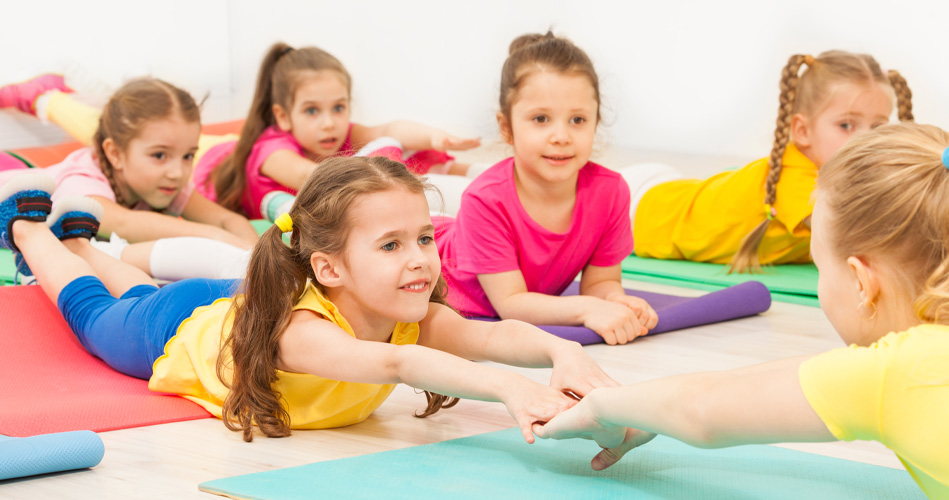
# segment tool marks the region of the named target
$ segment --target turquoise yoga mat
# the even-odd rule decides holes
[[[451,441],[216,480],[199,484],[199,490],[238,499],[270,500],[376,498],[416,500],[442,498],[455,500],[497,498],[556,500],[585,498],[662,499],[795,499],[806,498],[833,499],[925,499],[907,472],[768,446],[745,446],[719,450],[700,450],[663,436],[628,454],[620,463],[602,472],[591,471],[589,461],[599,448],[589,440],[540,441],[527,446],[516,428]]]
[[[89,431],[74,431],[19,438],[0,436],[0,480],[93,467],[100,462],[104,454],[104,446],[102,440],[96,433]]]
[[[7,249],[0,249],[0,286],[13,284],[14,277],[16,270],[16,268],[13,255],[11,251]]]
[[[629,279],[704,290],[715,290],[752,280],[761,282],[768,287],[774,300],[818,307],[817,288],[818,273],[814,264],[787,264],[764,267],[761,274],[727,274],[727,265],[674,260],[664,260],[638,257],[633,254],[622,262],[623,277]]]

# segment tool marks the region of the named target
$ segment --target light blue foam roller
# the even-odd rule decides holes
[[[19,438],[0,436],[0,480],[92,467],[100,462],[104,454],[104,445],[100,437],[92,431],[74,431]]]

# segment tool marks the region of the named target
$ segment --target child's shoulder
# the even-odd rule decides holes
[[[629,192],[628,185],[619,173],[601,165],[593,162],[588,162],[580,171],[578,178],[578,190],[594,190],[598,192]]]
[[[473,180],[466,191],[477,192],[488,192],[499,187],[513,182],[513,157],[502,160],[486,170]]]

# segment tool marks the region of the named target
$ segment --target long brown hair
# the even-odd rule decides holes
[[[241,202],[248,196],[247,185],[246,163],[256,141],[265,130],[276,123],[273,111],[275,103],[289,112],[292,108],[295,92],[303,72],[329,70],[337,72],[347,88],[347,93],[351,93],[351,77],[340,61],[330,54],[316,47],[305,47],[294,49],[285,43],[279,42],[271,46],[264,57],[259,70],[256,87],[250,110],[241,130],[240,137],[233,153],[212,170],[207,182],[213,183],[218,203],[227,208],[238,212],[242,211]]]
[[[153,78],[142,78],[127,82],[113,94],[103,110],[93,139],[93,143],[100,169],[108,180],[119,205],[129,206],[128,201],[124,199],[115,179],[114,167],[104,151],[103,142],[110,137],[119,150],[125,150],[131,140],[135,139],[148,122],[169,118],[175,113],[188,123],[200,123],[200,108],[189,93],[167,82]]]
[[[231,388],[223,407],[223,419],[229,430],[242,430],[244,441],[252,441],[254,424],[268,437],[282,437],[290,434],[289,414],[281,402],[281,395],[273,390],[272,384],[277,381],[276,364],[280,337],[289,324],[293,306],[304,291],[308,281],[325,291],[316,279],[309,259],[315,251],[337,256],[343,251],[352,225],[349,207],[361,196],[400,186],[420,195],[430,186],[407,170],[403,164],[381,157],[339,157],[325,160],[318,172],[314,171],[299,193],[290,212],[294,227],[289,246],[283,242],[281,230],[275,225],[265,232],[253,251],[242,291],[232,306],[234,320],[230,336],[223,342],[222,351],[230,350],[233,360],[233,377],[229,383],[224,375],[225,356],[219,356],[218,375]],[[458,399],[426,392],[428,407],[418,416],[428,416],[441,408],[453,406]],[[440,276],[429,300],[445,305],[446,284]]]
[[[546,34],[525,34],[513,40],[509,47],[509,55],[502,68],[499,102],[501,112],[509,124],[511,107],[517,98],[517,93],[527,77],[540,68],[550,69],[562,74],[577,73],[586,76],[594,89],[597,106],[597,123],[600,119],[600,107],[601,101],[598,76],[590,59],[584,51],[565,38],[556,36],[549,30]]]
[[[920,321],[949,324],[949,168],[944,163],[944,154],[949,146],[949,133],[933,126],[903,123],[883,126],[849,141],[822,169],[817,182],[817,192],[830,211],[829,244],[837,256],[874,255],[884,257],[914,302],[914,310]]]
[[[799,112],[807,116],[814,116],[828,100],[828,93],[833,85],[842,82],[851,82],[865,84],[880,83],[892,86],[897,96],[898,117],[902,121],[913,121],[911,99],[912,95],[904,78],[897,72],[892,70],[886,75],[872,56],[865,54],[854,54],[842,51],[827,51],[815,58],[809,55],[792,55],[783,70],[780,84],[779,107],[773,146],[769,159],[769,169],[765,185],[764,220],[744,237],[730,263],[730,272],[756,271],[760,269],[758,249],[773,217],[777,186],[783,167],[783,157],[791,137],[791,125],[793,116]],[[802,65],[807,67],[799,77],[798,73]]]

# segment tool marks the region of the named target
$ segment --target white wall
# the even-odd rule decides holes
[[[5,23],[0,42],[5,49],[0,57],[0,80],[8,80],[7,71],[36,70],[65,58],[100,71],[113,81],[130,71],[147,71],[185,87],[198,96],[211,92],[206,121],[243,117],[249,102],[260,57],[271,43],[280,39],[295,45],[318,45],[340,58],[354,76],[354,119],[368,124],[399,118],[412,119],[496,140],[495,118],[499,71],[510,41],[519,34],[553,29],[586,49],[600,72],[606,120],[601,132],[604,147],[755,158],[767,155],[776,115],[779,73],[790,55],[837,48],[873,54],[883,67],[901,70],[913,91],[917,121],[949,127],[949,94],[939,91],[949,83],[949,65],[945,64],[945,20],[949,18],[949,2],[914,0],[900,3],[865,0],[796,0],[792,2],[739,0],[658,2],[548,0],[455,2],[366,0],[354,2],[225,0],[191,2],[166,0],[159,2],[86,1],[81,9],[73,2],[57,1],[58,7],[17,6],[16,20],[49,18],[50,33],[37,34],[36,23]],[[0,113],[0,147],[16,146],[6,131],[12,123],[21,129],[33,122]]]

